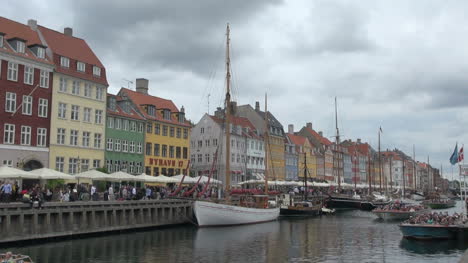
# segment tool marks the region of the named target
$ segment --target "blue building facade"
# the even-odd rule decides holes
[[[296,181],[299,180],[298,175],[298,156],[295,145],[291,142],[287,135],[285,141],[285,164],[286,180],[292,181]]]

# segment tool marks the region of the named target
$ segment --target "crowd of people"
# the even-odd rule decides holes
[[[408,204],[402,203],[397,200],[397,201],[394,202],[384,206],[380,207],[381,210],[390,211],[395,211],[393,210],[400,211],[406,211],[411,212],[423,210],[428,208],[422,205]]]
[[[453,215],[449,215],[448,212],[443,213],[441,212],[435,212],[431,213],[417,215],[412,217],[404,223],[415,224],[424,224],[443,225],[447,226],[448,225],[453,225],[461,223],[462,218],[462,214],[454,213]]]

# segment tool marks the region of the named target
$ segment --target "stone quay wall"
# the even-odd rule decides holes
[[[192,217],[192,203],[188,200],[169,199],[167,200],[111,201],[67,202],[52,202],[43,204],[43,209],[30,208],[29,204],[18,203],[0,204],[0,244],[5,243],[47,238],[66,237],[104,232],[118,231],[143,228],[189,223]]]

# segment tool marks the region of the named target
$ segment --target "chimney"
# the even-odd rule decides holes
[[[322,138],[323,136],[323,132],[321,131],[319,131],[319,134]]]
[[[141,93],[147,95],[148,95],[148,87],[149,81],[146,79],[142,78],[138,78],[137,80],[136,78],[136,92]]]
[[[67,37],[68,36],[72,37],[73,35],[73,29],[69,27],[65,27],[64,29],[64,33]]]
[[[230,115],[231,114],[233,116],[235,116],[237,112],[237,102],[235,101],[231,101]]]
[[[224,113],[221,107],[217,107],[216,111],[214,112],[214,116],[218,118],[223,119],[224,117]]]
[[[180,112],[185,113],[185,109],[183,105],[180,110]]]
[[[288,127],[288,132],[289,134],[293,134],[294,132],[294,125],[293,124],[289,124]]]
[[[312,129],[314,128],[312,128],[312,124],[313,123],[310,122],[306,123],[306,127]]]
[[[38,30],[37,29],[37,21],[33,19],[29,19],[27,23],[30,28],[34,31]]]
[[[260,106],[259,101],[256,101],[255,104],[255,109],[257,112],[260,111]]]
[[[361,139],[359,137],[357,140],[358,145],[359,144],[361,144]]]

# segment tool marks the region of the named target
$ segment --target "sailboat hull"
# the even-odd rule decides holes
[[[263,209],[257,208],[250,208],[238,206],[217,203],[202,201],[195,201],[193,205],[194,213],[200,227],[215,226],[223,226],[236,225],[251,224],[272,221],[277,219],[280,212],[280,208],[267,208]]]

